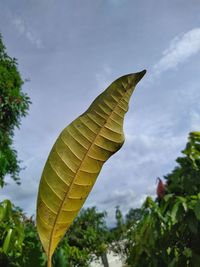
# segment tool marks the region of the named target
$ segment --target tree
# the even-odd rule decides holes
[[[142,214],[141,213],[141,209],[137,208],[136,209],[132,208],[127,213],[124,218],[119,206],[117,206],[116,209],[115,213],[116,225],[111,229],[110,230],[110,247],[112,251],[116,254],[121,257],[121,258],[123,262],[126,257],[126,250],[125,252],[126,246],[125,248],[126,241],[132,228],[134,228],[137,224],[137,223],[141,218]]]
[[[17,153],[13,146],[13,141],[14,131],[15,127],[19,128],[21,119],[24,116],[26,116],[30,104],[30,100],[27,94],[23,93],[21,88],[23,84],[23,81],[17,68],[17,62],[15,58],[11,58],[7,53],[4,45],[2,40],[2,36],[0,34],[0,185],[2,188],[5,184],[5,175],[11,175],[12,179],[19,183],[19,174],[20,168],[19,161],[17,157]]]
[[[60,264],[55,264],[55,262],[61,261],[63,256],[65,257],[65,266],[80,266],[84,267],[89,266],[89,263],[94,260],[99,260],[106,253],[108,245],[108,231],[105,220],[106,212],[98,212],[95,207],[91,207],[93,208],[82,209],[80,213],[71,226],[56,252],[54,258],[54,266],[63,266]]]
[[[122,255],[124,250],[123,240],[125,239],[126,231],[127,230],[126,227],[124,218],[119,206],[116,206],[115,215],[116,225],[110,230],[110,234],[111,238],[110,243],[111,250],[116,254]]]
[[[200,132],[194,132],[189,134],[189,140],[183,152],[184,156],[177,159],[178,166],[171,173],[166,176],[166,194],[161,198],[154,200],[148,196],[142,208],[142,215],[141,219],[134,228],[130,229],[129,235],[126,244],[127,262],[130,266],[165,267],[169,266],[184,267],[200,266],[200,190],[200,184],[199,180],[200,174]]]
[[[106,253],[108,244],[108,231],[105,220],[106,212],[98,212],[95,207],[91,208],[83,209],[75,220],[67,235],[68,237],[68,242],[70,246],[74,246],[78,248],[86,251],[90,257],[90,261],[97,260],[102,257],[102,255]]]
[[[178,157],[176,161],[179,165],[172,171],[173,172],[164,177],[167,181],[167,189],[168,193],[173,193],[177,195],[182,195],[186,196],[187,195],[198,194],[200,190],[200,181],[199,177],[200,171],[200,132],[193,132],[189,134],[189,141],[186,146],[186,147],[182,152],[184,156],[182,157]]]
[[[138,222],[141,218],[142,214],[141,213],[141,209],[139,208],[135,208],[134,210],[132,207],[126,215],[126,226],[128,229]]]

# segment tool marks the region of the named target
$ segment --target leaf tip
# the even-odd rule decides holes
[[[146,69],[145,69],[140,72],[136,72],[138,73],[133,74],[135,78],[135,82],[136,84],[143,78],[147,71],[146,70]]]
[[[146,70],[145,69],[139,72],[133,73],[128,74],[122,77],[126,77],[128,80],[128,84],[136,86],[146,73]]]

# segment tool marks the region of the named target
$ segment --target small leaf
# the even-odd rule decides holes
[[[172,223],[175,224],[177,222],[177,218],[176,218],[178,210],[180,203],[181,202],[176,202],[172,209],[171,214]]]
[[[167,202],[168,200],[174,196],[174,194],[166,194],[163,199]]]
[[[183,252],[183,256],[184,254],[187,258],[191,258],[192,256],[192,250],[189,248],[185,248]]]
[[[7,200],[7,199],[3,201],[1,205],[3,209],[2,212],[2,219],[4,219],[4,220],[9,218],[12,210],[12,205],[10,201],[11,200]]]
[[[187,212],[188,208],[187,207],[187,203],[186,202],[182,202],[182,206],[183,206],[185,212]]]
[[[185,197],[179,196],[176,198],[179,200],[183,207],[185,212],[188,210],[187,204],[186,200],[187,201]]]
[[[3,252],[6,254],[8,252],[10,245],[11,238],[13,230],[14,229],[9,229],[7,233],[6,237],[3,244]]]
[[[62,248],[60,248],[55,256],[54,261],[54,266],[57,267],[66,267],[66,264],[67,260],[64,252]]]
[[[168,255],[172,254],[171,253],[171,247],[168,247],[167,250],[166,250]]]

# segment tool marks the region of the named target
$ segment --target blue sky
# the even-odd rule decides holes
[[[20,187],[16,185],[7,177],[8,186],[1,190],[0,199],[9,198],[22,207],[30,215],[35,213],[37,191],[41,173],[49,152],[58,135],[62,129],[85,110],[94,98],[114,80],[120,76],[129,73],[147,69],[147,73],[135,91],[130,104],[130,108],[125,121],[125,129],[126,141],[122,149],[106,163],[85,205],[90,206],[96,205],[99,209],[109,211],[108,218],[112,224],[115,206],[119,205],[125,214],[129,208],[140,206],[147,195],[155,195],[156,177],[169,173],[175,165],[175,160],[185,145],[189,131],[200,130],[200,80],[199,76],[200,62],[200,2],[196,0],[176,0],[172,1],[140,0],[85,0],[61,1],[51,0],[8,0],[0,2],[0,28],[8,53],[18,59],[19,68],[23,78],[31,80],[23,85],[23,90],[29,94],[33,103],[30,108],[29,114],[22,122],[21,129],[15,131],[15,141],[14,145],[25,169],[20,174],[22,183]]]

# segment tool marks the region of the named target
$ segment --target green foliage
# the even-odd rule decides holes
[[[5,265],[9,262],[11,258],[17,258],[21,255],[24,237],[24,231],[23,222],[22,224],[23,217],[22,213],[18,210],[17,211],[9,200],[5,200],[1,203],[0,204],[0,266],[4,266]],[[1,262],[1,260],[5,264],[3,265]]]
[[[5,200],[0,205],[0,266],[9,267],[46,267],[46,257],[43,251],[40,240],[39,240],[35,224],[32,218],[27,218],[20,209],[16,208],[9,200]],[[96,208],[92,207],[81,211],[79,215],[60,244],[53,258],[53,267],[72,267],[70,266],[78,267],[87,267],[92,260],[99,260],[102,254],[107,251],[108,241],[108,230],[106,226],[105,219],[106,214],[103,212],[97,212]]]
[[[198,219],[199,211],[198,207],[200,199],[200,194],[196,196],[181,197],[170,194],[164,197],[160,203],[161,204],[154,202],[149,196],[143,206],[143,215],[141,220],[138,224],[136,229],[134,229],[130,232],[129,239],[127,243],[128,262],[130,266],[199,266],[198,254],[200,256],[200,249],[199,245],[200,239],[200,220]]]
[[[124,247],[123,244],[123,240],[125,239],[126,229],[127,231],[126,227],[122,212],[121,211],[119,206],[117,206],[115,212],[116,225],[115,227],[111,229],[110,237],[111,241],[110,243],[111,249],[114,253],[121,255],[123,254]]]
[[[12,58],[7,55],[5,47],[2,41],[2,38],[0,34],[0,185],[1,187],[5,185],[4,177],[9,174],[18,184],[19,182],[19,176],[18,176],[20,169],[19,162],[17,158],[17,154],[16,150],[12,148],[14,132],[15,127],[19,128],[20,124],[21,117],[26,115],[29,107],[30,101],[29,97],[24,93],[23,93],[21,89],[23,82],[21,78],[20,74],[17,68],[17,62],[15,58]]]
[[[126,226],[128,229],[138,222],[141,218],[142,217],[142,213],[140,208],[136,208],[136,209],[131,208],[127,214],[126,215]]]
[[[43,253],[41,244],[38,238],[36,228],[34,223],[32,219],[27,219],[20,209],[15,207],[9,200],[4,200],[0,205],[0,266],[11,267],[28,267],[26,266],[35,267],[35,266],[44,267],[45,265],[45,258]]]
[[[23,247],[22,252],[20,256],[17,260],[18,264],[18,266],[23,267],[28,267],[26,266],[32,267],[36,267],[34,266],[41,267],[45,267],[46,265],[46,258],[42,248],[42,246],[37,233],[35,224],[32,218],[28,219],[29,218],[25,218],[23,222],[24,228],[24,234]]]
[[[126,249],[125,244],[126,246],[126,240],[130,239],[129,238],[131,229],[135,227],[137,223],[141,218],[142,214],[141,209],[137,208],[135,209],[131,208],[124,218],[119,206],[116,207],[115,217],[116,221],[116,225],[114,228],[110,229],[110,237],[109,242],[110,240],[110,247],[112,251],[123,259],[126,258]]]
[[[72,267],[70,266],[79,267],[88,267],[91,260],[91,256],[86,249],[82,247],[78,247],[71,245],[69,245],[68,240],[67,238],[64,238],[59,245],[53,257],[53,267]]]
[[[186,146],[186,148],[181,152],[185,155],[183,157],[179,157],[176,161],[177,161],[178,165],[172,172],[172,173],[165,176],[168,186],[167,188],[168,192],[172,192],[177,195],[187,195],[198,194],[200,191],[200,181],[199,177],[200,171],[200,133],[198,132],[192,132],[189,136],[189,141]]]
[[[199,180],[200,170],[200,151],[199,147],[200,141],[200,133],[195,132],[190,134],[188,144],[183,152],[184,156],[177,159],[179,165],[169,174],[165,177],[167,181],[167,193],[160,201],[155,201],[148,197],[145,202],[142,208],[141,220],[137,222],[135,227],[130,228],[125,246],[125,250],[127,258],[127,263],[131,266],[145,266],[149,267],[170,266],[168,267],[200,266],[200,192],[200,184]]]
[[[64,239],[59,247],[58,251],[60,251],[60,247],[61,248],[66,259],[66,262],[68,262],[69,266],[81,266],[86,267],[93,260],[98,260],[101,256],[101,255],[107,251],[108,241],[108,230],[105,221],[106,212],[97,212],[96,207],[91,208],[83,209],[72,225],[66,235]],[[58,257],[57,252],[56,253],[56,257]]]

